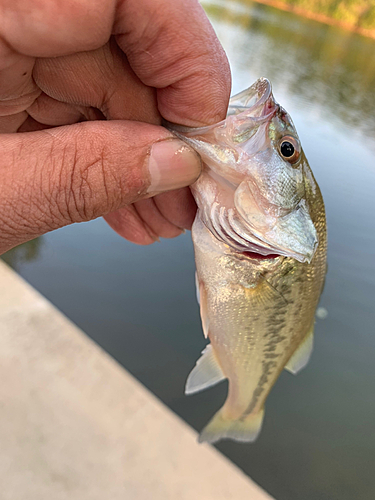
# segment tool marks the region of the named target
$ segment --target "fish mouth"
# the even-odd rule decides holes
[[[261,77],[252,86],[235,95],[230,99],[228,108],[227,117],[241,114],[241,117],[256,121],[260,124],[262,122],[268,121],[275,113],[278,110],[279,106],[274,99],[272,92],[272,87],[270,82],[267,78]]]
[[[270,120],[280,108],[273,96],[271,82],[266,78],[260,77],[253,85],[241,92],[231,97],[229,103],[227,113],[227,117],[223,120],[215,124],[201,127],[189,127],[173,123],[163,120],[163,125],[174,133],[184,141],[189,142],[189,140],[198,136],[202,136],[215,130],[218,130],[225,125],[238,130],[232,130],[232,134],[237,138],[241,135],[241,129],[243,128],[247,131],[255,129],[262,124],[270,121]],[[199,144],[194,143],[194,146],[200,154],[204,153]],[[238,114],[241,114],[239,123],[236,127],[232,121],[235,116],[238,122]]]

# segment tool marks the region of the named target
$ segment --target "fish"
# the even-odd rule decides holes
[[[243,442],[254,442],[259,434],[263,423],[265,401],[283,369],[296,375],[308,362],[312,351],[315,313],[324,284],[326,272],[327,237],[325,209],[322,195],[305,156],[295,127],[289,114],[275,100],[270,82],[265,78],[260,78],[252,86],[231,98],[226,119],[212,126],[193,128],[173,126],[174,132],[200,154],[204,166],[201,176],[191,188],[198,208],[192,229],[196,266],[197,293],[204,336],[210,340],[187,379],[185,393],[193,394],[228,379],[228,394],[224,404],[201,432],[198,441],[213,443],[225,438]]]

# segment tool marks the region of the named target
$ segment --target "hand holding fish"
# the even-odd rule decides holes
[[[198,154],[161,125],[162,119],[188,126],[210,125],[225,117],[230,91],[230,72],[225,55],[202,9],[196,0],[128,0],[124,2],[112,0],[77,0],[70,2],[44,0],[36,2],[0,0],[0,132],[2,184],[0,207],[0,253],[44,233],[71,223],[85,221],[101,216],[123,237],[141,244],[150,244],[159,237],[174,237],[191,226],[195,213],[195,203],[188,189],[179,189],[195,181],[202,169]]]

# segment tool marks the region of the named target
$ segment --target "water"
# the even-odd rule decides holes
[[[283,373],[268,399],[264,426],[258,441],[253,446],[224,442],[217,447],[278,500],[367,500],[375,497],[375,476],[373,472],[375,449],[375,311],[375,205],[373,192],[375,185],[375,41],[256,3],[215,2],[204,5],[227,52],[232,66],[234,93],[247,87],[261,75],[272,81],[276,99],[292,114],[305,150],[325,198],[329,229],[329,271],[321,305],[329,311],[326,320],[317,320],[314,353],[309,366],[296,377]],[[201,429],[225,398],[226,384],[194,396],[184,397],[183,390],[185,379],[204,345],[194,287],[194,259],[189,235],[144,248],[135,246],[123,240],[110,230],[102,220],[60,230],[6,256],[19,272],[170,407],[196,429]]]

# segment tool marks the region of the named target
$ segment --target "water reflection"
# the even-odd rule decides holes
[[[202,3],[212,19],[217,22],[216,27],[220,37],[222,33],[224,39],[232,38],[225,46],[229,54],[230,61],[240,68],[250,68],[260,75],[265,75],[272,81],[278,81],[287,91],[300,99],[305,107],[319,108],[320,118],[341,125],[351,128],[373,137],[375,130],[375,41],[339,28],[302,18],[292,13],[277,10],[271,7],[246,0],[239,2]],[[235,85],[241,83],[236,78]],[[243,82],[246,87],[251,82]],[[227,31],[230,26],[234,30]]]
[[[6,263],[14,269],[18,271],[22,264],[36,260],[39,258],[43,244],[43,237],[40,237],[33,240],[29,241],[14,248],[5,253],[1,257]]]

